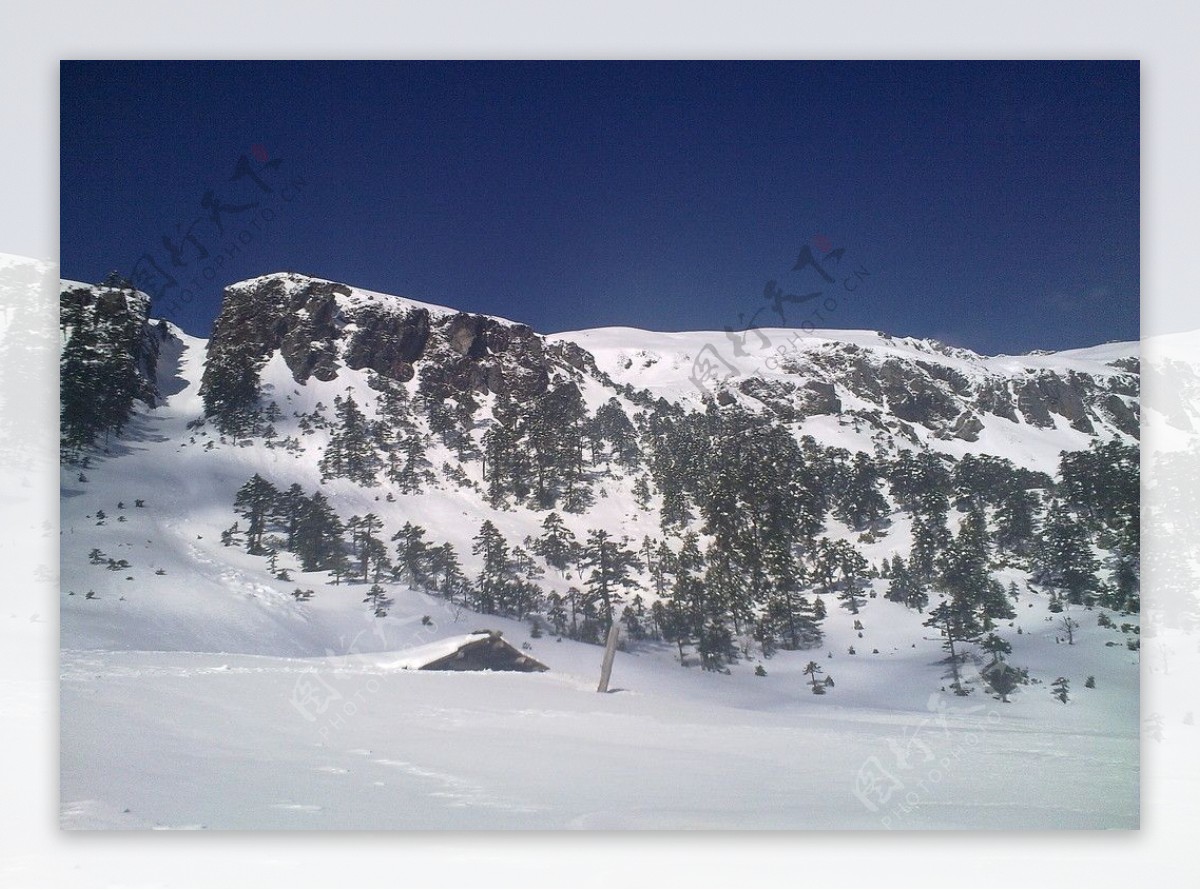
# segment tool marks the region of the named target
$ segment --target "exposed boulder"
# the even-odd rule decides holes
[[[547,351],[549,355],[560,360],[572,368],[576,370],[595,377],[608,377],[600,372],[592,354],[583,349],[576,344],[566,341],[560,341],[549,346]]]
[[[1140,433],[1140,421],[1137,403],[1128,404],[1120,396],[1110,393],[1100,399],[1099,404],[1115,427],[1122,432],[1137,439]]]
[[[797,410],[793,396],[797,387],[790,382],[777,380],[767,381],[757,377],[752,377],[741,381],[738,385],[739,391],[757,400],[781,421],[790,422],[801,420],[804,416]]]
[[[975,404],[980,412],[992,414],[1009,420],[1015,423],[1018,419],[1012,395],[1008,387],[1007,381],[1001,380],[990,380],[981,386],[975,398]]]
[[[1017,403],[1017,408],[1026,422],[1036,427],[1043,428],[1049,428],[1054,426],[1046,396],[1041,390],[1037,379],[1016,381],[1015,388]]]
[[[835,385],[826,381],[810,380],[805,382],[800,392],[801,398],[801,410],[808,415],[823,415],[840,413],[842,409],[842,401],[838,398]]]
[[[428,310],[418,307],[406,312],[388,313],[377,307],[365,307],[355,314],[355,329],[345,350],[345,364],[352,369],[368,368],[383,376],[404,382],[413,378],[415,364],[423,355],[431,333],[431,319]]]
[[[970,442],[976,442],[984,427],[978,416],[973,411],[966,411],[957,418],[949,432],[949,436]]]
[[[890,413],[902,420],[918,423],[933,428],[958,415],[959,407],[953,396],[919,368],[890,358],[882,364],[879,372],[883,390]]]
[[[1071,427],[1089,434],[1094,434],[1094,427],[1089,417],[1083,397],[1095,388],[1088,379],[1074,373],[1068,374],[1066,378],[1050,373],[1042,373],[1033,378],[1018,382],[1018,407],[1029,423],[1041,427],[1050,427],[1054,425],[1051,415],[1062,416]]]

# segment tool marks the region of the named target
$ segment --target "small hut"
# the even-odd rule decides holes
[[[408,670],[453,671],[504,671],[537,672],[547,671],[548,667],[505,641],[499,631],[481,630],[470,634],[448,638],[404,652],[401,660],[390,666]]]

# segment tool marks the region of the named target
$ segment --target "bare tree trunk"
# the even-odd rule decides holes
[[[609,628],[598,689],[600,693],[608,693],[608,686],[612,670],[619,633],[619,622],[614,618]]]

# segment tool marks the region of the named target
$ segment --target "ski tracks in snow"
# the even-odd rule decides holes
[[[372,763],[400,771],[405,776],[422,782],[429,786],[427,796],[445,801],[448,806],[459,808],[483,808],[518,813],[530,813],[539,811],[543,808],[504,798],[475,783],[458,776],[425,768],[411,762],[387,758],[374,758]]]

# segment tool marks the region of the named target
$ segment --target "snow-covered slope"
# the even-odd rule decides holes
[[[1119,342],[1083,349],[1013,356],[985,356],[928,340],[894,337],[870,331],[763,329],[750,333],[699,332],[663,333],[616,327],[550,335],[548,342],[577,344],[594,356],[598,368],[619,383],[677,403],[700,406],[707,397],[729,398],[753,408],[792,408],[800,432],[841,447],[871,449],[876,442],[929,447],[958,458],[968,453],[1002,455],[1030,469],[1053,473],[1061,450],[1083,450],[1095,437],[1135,440],[1138,434],[1137,343]]]
[[[601,649],[555,635],[545,622],[479,614],[445,598],[385,580],[393,604],[379,617],[362,602],[368,585],[334,582],[328,572],[304,572],[296,555],[280,551],[274,572],[265,557],[222,543],[237,492],[251,476],[324,494],[339,517],[378,515],[385,540],[410,521],[455,548],[469,577],[481,568],[472,543],[486,518],[514,545],[539,535],[547,512],[520,504],[494,510],[480,463],[464,461],[418,417],[434,480],[416,492],[322,476],[331,431],[300,429],[303,418],[351,393],[371,420],[380,419],[379,376],[475,395],[477,442],[494,423],[494,406],[542,380],[575,382],[590,412],[613,398],[632,415],[659,398],[702,411],[707,391],[692,380],[696,355],[724,334],[660,334],[616,328],[540,337],[522,325],[287,274],[234,285],[215,346],[157,322],[156,406],[142,405],[118,438],[62,471],[63,822],[67,827],[350,828],[541,828],[1134,827],[1137,823],[1138,654],[1125,645],[1132,632],[1099,626],[1089,609],[1068,646],[1046,596],[1019,567],[997,569],[998,581],[1019,585],[1016,617],[1000,628],[1032,680],[1003,704],[986,694],[977,653],[963,667],[975,693],[950,696],[944,655],[923,614],[882,597],[887,581],[869,580],[859,615],[830,605],[819,650],[762,652],[747,632],[728,674],[701,671],[667,642],[635,641],[617,657],[612,696],[594,693]],[[1084,449],[1092,439],[1128,438],[1117,402],[1136,412],[1136,344],[1117,344],[1056,354],[993,358],[863,331],[809,334],[779,361],[751,352],[734,375],[707,390],[709,400],[772,415],[794,434],[854,452],[927,447],[949,455],[994,454],[1030,469],[1053,474],[1060,451]],[[419,649],[481,629],[495,630],[551,668],[547,674],[428,674],[400,670]],[[580,541],[598,527],[633,542],[663,537],[657,493],[645,507],[634,491],[639,472],[615,467],[595,478],[593,506],[561,517]],[[204,419],[206,365],[245,360],[275,412],[272,435],[226,436]],[[910,516],[894,508],[885,532],[865,538],[830,516],[824,534],[851,542],[874,564],[911,550]],[[545,566],[544,591],[566,595],[581,578]],[[815,658],[837,685],[814,696],[802,671]],[[1058,676],[1072,681],[1068,705],[1049,694]],[[900,390],[920,396],[901,407],[895,414]],[[649,575],[634,574],[651,601]]]

